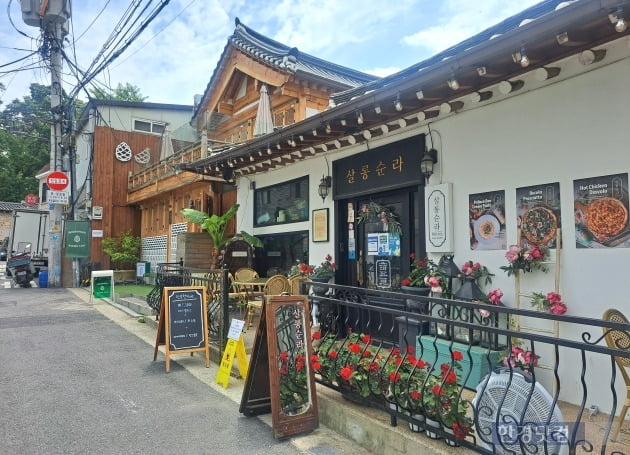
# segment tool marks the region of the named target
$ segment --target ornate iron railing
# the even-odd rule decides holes
[[[337,285],[311,283],[319,295],[311,295],[315,357],[310,360],[318,382],[365,404],[382,408],[392,416],[392,424],[403,418],[414,430],[424,430],[427,435],[483,453],[628,453],[628,441],[611,441],[621,402],[617,391],[625,390],[624,383],[616,380],[620,373],[614,357],[630,360],[630,325],[591,319],[432,297],[423,297]],[[557,321],[561,324],[561,339],[544,332],[519,330],[514,323],[532,319],[541,324]],[[604,334],[615,334],[615,349],[603,344]],[[411,307],[421,311],[406,311]]]

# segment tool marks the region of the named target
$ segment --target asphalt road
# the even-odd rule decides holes
[[[275,441],[269,427],[258,419],[245,417],[238,413],[238,405],[200,381],[177,363],[171,363],[171,373],[165,373],[163,356],[153,363],[153,349],[145,342],[128,332],[66,289],[3,289],[0,282],[0,454],[223,454],[303,454],[287,441]]]

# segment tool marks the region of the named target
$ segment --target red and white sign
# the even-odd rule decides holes
[[[54,171],[47,176],[46,183],[51,190],[56,191],[61,191],[65,190],[68,186],[69,180],[68,176],[64,173],[59,171]]]
[[[33,194],[28,194],[27,196],[26,194],[24,201],[27,205],[32,206],[36,205],[39,201],[39,197]]]

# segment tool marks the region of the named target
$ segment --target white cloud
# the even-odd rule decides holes
[[[412,47],[421,47],[427,49],[432,55],[448,48],[521,11],[533,4],[538,3],[538,0],[486,0],[482,2],[472,2],[468,0],[449,0],[443,2],[439,13],[435,18],[435,25],[406,36],[401,39],[402,43]]]
[[[379,77],[384,77],[398,72],[403,68],[395,67],[377,67],[375,68],[366,70],[362,70],[363,72]]]

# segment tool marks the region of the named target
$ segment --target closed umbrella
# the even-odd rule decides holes
[[[263,84],[260,91],[260,98],[255,122],[254,131],[254,137],[265,135],[273,132],[274,128],[271,109],[271,104],[266,84]]]

